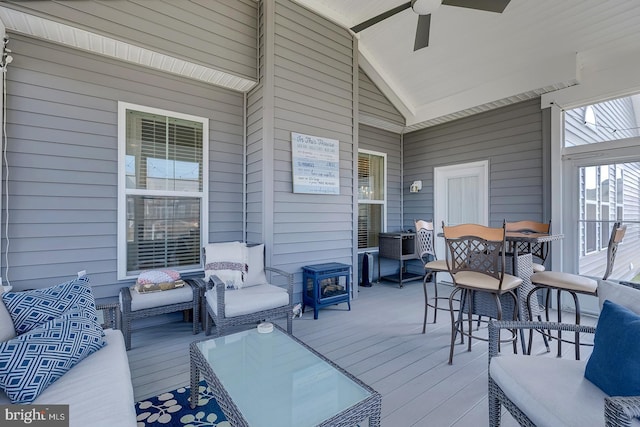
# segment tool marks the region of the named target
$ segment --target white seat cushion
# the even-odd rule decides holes
[[[519,407],[533,423],[540,427],[546,426],[553,427],[567,426],[572,427],[580,427],[596,425],[603,425],[605,393],[584,377],[586,361],[579,361],[543,356],[528,356],[504,354],[491,359],[490,375],[515,405]],[[640,420],[634,419],[632,425],[640,427]]]
[[[70,427],[85,427],[89,425],[99,427],[127,426],[136,427],[136,417],[134,397],[127,355],[122,334],[119,330],[106,329],[104,338],[107,345],[84,359],[41,393],[32,404],[69,404],[70,417],[69,422]],[[0,390],[0,404],[10,404],[7,396]]]
[[[0,341],[6,341],[11,339],[15,337],[16,335],[12,318],[5,304],[0,300]]]
[[[429,270],[440,271],[448,271],[448,267],[446,261],[444,260],[434,260],[425,264],[425,269]]]
[[[552,271],[535,272],[531,277],[531,282],[535,285],[542,285],[550,287],[573,291],[585,293],[591,293],[595,294],[598,284],[596,280],[587,277],[569,273]]]
[[[461,286],[467,286],[480,289],[493,290],[499,290],[499,280],[482,273],[471,271],[460,271],[454,275],[455,283]],[[515,288],[522,284],[522,280],[518,277],[506,274],[504,274],[501,290],[510,290]]]
[[[131,290],[131,311],[135,311],[169,305],[192,301],[194,297],[191,286],[186,282],[184,287],[168,290],[150,293],[141,294],[134,290]],[[122,307],[122,298],[120,295],[120,307]]]
[[[264,284],[235,290],[225,290],[225,317],[235,317],[284,306],[289,305],[289,295],[287,291],[280,287],[268,284]],[[208,305],[217,313],[217,296],[215,288],[206,292],[205,296]]]
[[[533,263],[533,271],[534,273],[539,272],[545,271],[546,269],[544,265],[537,263]]]

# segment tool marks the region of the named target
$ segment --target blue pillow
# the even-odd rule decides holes
[[[87,316],[97,319],[94,296],[88,284],[89,280],[87,275],[52,287],[21,292],[11,292],[2,294],[2,299],[13,320],[15,330],[17,335],[23,334],[44,323],[59,316],[72,307],[78,307],[83,309]]]
[[[0,385],[13,404],[32,403],[44,390],[67,372],[80,361],[105,345],[102,328],[95,320],[88,318],[82,313],[81,309],[73,308],[62,315],[11,340],[0,343]]]
[[[585,370],[585,377],[610,396],[640,396],[640,316],[626,308],[605,299],[596,328],[593,351]]]

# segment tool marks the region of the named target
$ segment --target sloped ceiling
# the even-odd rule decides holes
[[[413,53],[417,16],[410,8],[358,33],[361,66],[407,120],[407,130],[413,130],[527,99],[580,83],[582,70],[598,70],[640,54],[640,5],[637,1],[621,0],[512,0],[502,14],[442,5],[431,16],[430,46]],[[294,0],[347,28],[404,3],[400,0]]]

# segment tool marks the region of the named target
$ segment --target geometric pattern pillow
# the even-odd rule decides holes
[[[94,297],[88,284],[89,279],[86,275],[55,286],[28,291],[3,293],[2,299],[12,318],[17,335],[22,334],[54,318],[58,317],[73,306],[85,309],[86,315],[97,320]]]
[[[102,328],[95,320],[87,318],[78,308],[68,311],[63,315],[13,339],[0,344],[0,385],[13,404],[31,403],[50,385],[67,372],[80,361],[105,345]]]

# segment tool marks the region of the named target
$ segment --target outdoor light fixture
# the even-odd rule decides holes
[[[410,191],[411,193],[415,193],[419,192],[422,188],[422,182],[421,180],[417,180],[413,182],[410,187]]]

